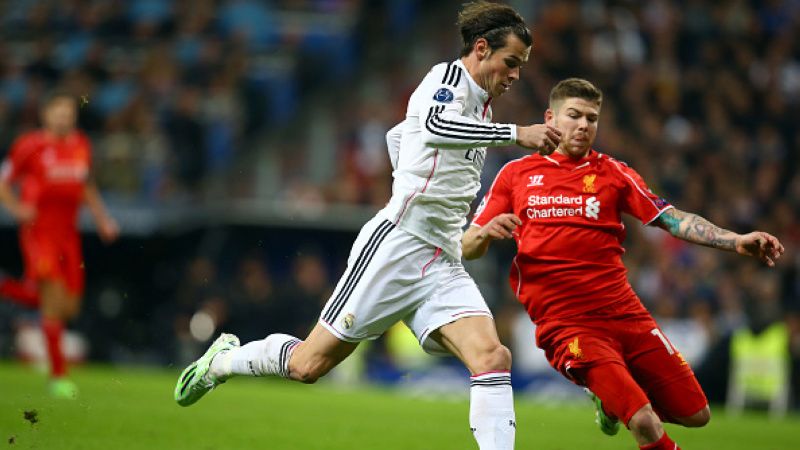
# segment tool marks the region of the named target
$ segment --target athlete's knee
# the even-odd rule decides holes
[[[653,442],[657,441],[660,438],[661,430],[663,430],[663,425],[657,414],[653,410],[649,404],[636,411],[627,424],[628,428],[635,434],[647,438]]]
[[[312,370],[300,370],[302,371],[292,372],[292,376],[296,377],[297,381],[299,381],[305,384],[314,384],[324,375]]]
[[[686,417],[679,418],[678,421],[683,425],[687,427],[702,427],[706,425],[710,422],[711,416],[710,408],[707,404],[705,407],[696,413],[690,416]]]
[[[484,372],[499,370],[507,371],[511,369],[512,357],[510,350],[499,342],[495,342],[480,351],[473,365],[475,371],[479,373]]]
[[[61,310],[61,315],[63,320],[71,320],[75,318],[79,314],[80,308],[80,302],[77,298],[69,297],[63,303]]]

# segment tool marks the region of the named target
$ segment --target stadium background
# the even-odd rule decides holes
[[[180,366],[194,358],[220,329],[236,332],[244,341],[264,337],[266,330],[305,334],[338,277],[358,227],[389,199],[391,178],[383,134],[404,115],[405,100],[432,63],[453,59],[460,48],[454,21],[460,2],[325,0],[250,1],[110,0],[61,1],[5,0],[0,3],[0,155],[18,133],[36,126],[39,99],[51,88],[62,87],[85,99],[79,123],[93,137],[96,179],[124,235],[114,246],[102,246],[86,220],[85,250],[88,285],[82,316],[70,327],[84,340],[88,360],[123,365]],[[597,148],[627,162],[644,176],[653,190],[683,209],[701,214],[721,226],[741,232],[756,228],[775,234],[786,244],[786,254],[773,271],[740,257],[690,245],[629,221],[626,260],[634,288],[693,366],[713,402],[725,401],[731,336],[739,330],[762,330],[776,322],[788,327],[793,390],[800,393],[800,226],[800,128],[800,1],[510,1],[527,18],[534,35],[532,57],[510,94],[495,103],[495,121],[523,123],[541,122],[550,86],[563,77],[580,76],[595,82],[605,94]],[[485,259],[469,266],[496,315],[501,338],[514,350],[517,387],[559,396],[573,388],[557,381],[532,349],[531,329],[506,284],[510,246],[499,246]],[[409,372],[439,376],[449,362],[434,363],[387,339],[370,346],[345,376],[388,383],[406,380]],[[37,316],[0,303],[0,358],[29,356],[19,339]],[[13,275],[21,272],[14,225],[6,214],[0,216],[0,267]],[[503,164],[523,153],[509,149],[490,152],[483,175],[486,186]]]

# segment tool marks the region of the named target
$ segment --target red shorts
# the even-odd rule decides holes
[[[84,286],[84,265],[81,247],[80,236],[76,233],[53,232],[52,230],[45,230],[33,228],[26,228],[20,231],[20,244],[25,266],[25,277],[36,281],[47,280],[61,280],[70,294],[79,297],[83,294]]]
[[[675,418],[688,417],[698,412],[707,405],[707,400],[690,367],[678,350],[671,344],[652,318],[556,321],[537,326],[537,341],[539,346],[544,349],[551,366],[577,384],[589,387],[602,401],[606,412],[621,419],[626,425],[635,412],[650,403],[663,420],[672,422]]]

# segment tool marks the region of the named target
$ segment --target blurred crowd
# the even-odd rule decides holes
[[[122,201],[157,202],[201,195],[204,180],[223,174],[240,155],[257,147],[262,136],[293,117],[308,89],[351,74],[356,64],[355,32],[359,0],[138,0],[134,1],[112,0],[9,0],[0,3],[0,148],[4,154],[15,135],[37,125],[38,107],[44,93],[57,87],[81,98],[80,126],[94,138],[96,179],[106,194]],[[328,70],[317,70],[316,61],[326,64]]]
[[[9,0],[0,5],[0,153],[17,133],[35,125],[39,96],[52,86],[62,86],[84,98],[80,123],[94,138],[98,182],[108,198],[152,202],[199,195],[209,180],[233,178],[237,187],[224,192],[229,200],[254,197],[317,210],[339,203],[377,210],[391,194],[391,171],[385,149],[384,133],[403,117],[410,93],[433,63],[455,59],[461,46],[454,19],[462,1],[258,0],[79,0],[59,1]],[[740,232],[758,229],[777,235],[787,252],[774,270],[734,255],[686,244],[657,229],[629,222],[626,261],[633,287],[666,329],[673,328],[692,348],[685,350],[698,367],[728,335],[743,328],[758,330],[780,320],[789,328],[796,375],[800,370],[800,127],[800,0],[776,0],[622,0],[508,1],[527,18],[534,37],[531,59],[508,94],[493,103],[496,122],[541,123],[551,87],[560,79],[576,76],[590,80],[605,92],[596,149],[628,163],[642,175],[652,189],[681,209],[700,214],[720,226]],[[164,313],[173,317],[177,341],[191,342],[192,321],[202,332],[205,315],[251,339],[270,329],[303,335],[330,291],[343,262],[321,252],[296,260],[276,278],[262,256],[246,255],[227,265],[238,268],[219,278],[214,254],[189,261]],[[499,318],[498,326],[508,342],[517,307],[505,282],[509,248],[495,252],[497,270],[476,277]],[[490,151],[484,171],[485,187],[504,163],[523,154],[512,148]]]

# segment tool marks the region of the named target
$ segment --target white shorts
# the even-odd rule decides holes
[[[340,340],[351,342],[375,339],[401,319],[415,335],[425,351],[432,354],[449,354],[439,344],[428,338],[430,333],[447,324],[465,317],[482,315],[491,317],[491,313],[475,283],[459,261],[430,244],[396,227],[392,222],[378,215],[365,224],[352,247],[347,268],[321,313],[320,323]]]

